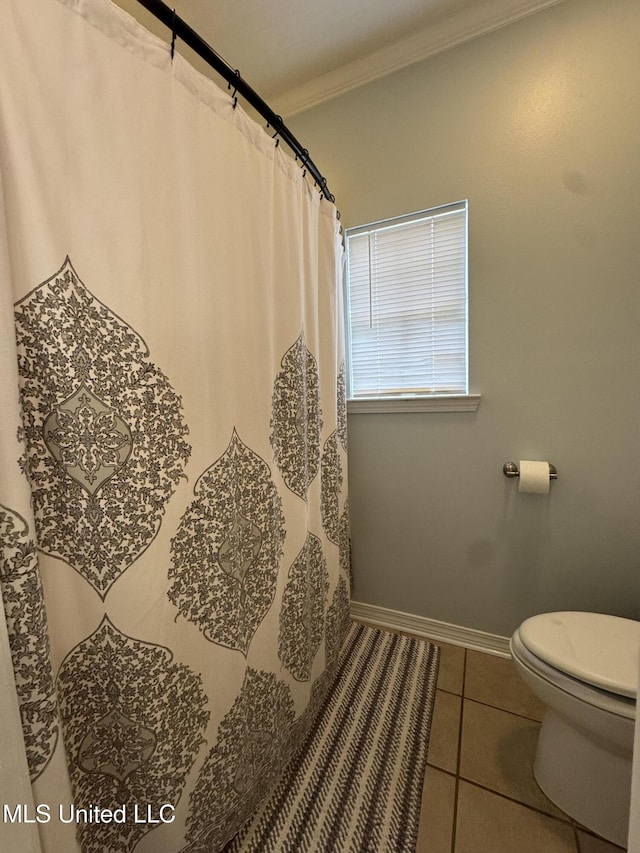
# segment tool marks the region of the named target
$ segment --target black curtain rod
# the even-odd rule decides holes
[[[175,14],[175,10],[166,5],[162,0],[137,0],[143,6],[172,31],[173,39],[179,38],[203,59],[235,89],[265,120],[274,131],[274,137],[280,137],[289,147],[300,161],[302,167],[308,171],[315,181],[324,197],[334,203],[335,199],[328,189],[326,180],[309,157],[309,153],[301,145],[284,123],[282,117],[277,115],[261,97],[247,84],[238,71],[233,69],[181,18]]]

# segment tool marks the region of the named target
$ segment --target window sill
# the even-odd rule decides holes
[[[481,394],[469,394],[469,395],[417,397],[410,397],[389,399],[379,398],[368,398],[348,400],[347,405],[347,414],[406,412],[446,412],[477,411],[481,398]]]

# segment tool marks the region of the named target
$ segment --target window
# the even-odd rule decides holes
[[[347,338],[350,352],[348,378],[350,400],[398,400],[468,396],[467,321],[467,205],[466,201],[346,230],[347,258]]]

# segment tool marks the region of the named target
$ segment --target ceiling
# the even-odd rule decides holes
[[[246,81],[279,114],[285,118],[374,79],[553,5],[562,0],[285,0],[165,0],[231,66],[238,69]],[[167,31],[135,0],[115,0],[118,4],[163,38],[167,39]]]

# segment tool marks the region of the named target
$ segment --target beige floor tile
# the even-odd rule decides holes
[[[461,697],[441,690],[437,690],[429,740],[428,755],[427,759],[429,764],[455,774],[457,770],[461,709]]]
[[[461,647],[435,641],[440,648],[440,659],[438,679],[438,688],[461,696],[463,688],[466,649]]]
[[[541,721],[544,711],[544,706],[525,684],[519,675],[511,659],[486,654],[468,649],[465,679],[465,695],[469,698],[518,714]]]
[[[451,853],[451,846],[453,826],[455,797],[455,778],[432,767],[427,767],[424,784],[418,838],[415,853]]]
[[[580,853],[623,853],[623,849],[609,842],[591,835],[580,830],[577,830]]]
[[[456,830],[455,853],[578,853],[573,828],[569,825],[460,780],[459,786]]]
[[[463,707],[460,764],[460,776],[552,815],[567,819],[565,815],[550,802],[537,785],[533,775],[533,766],[539,723],[510,713],[465,699]]]

